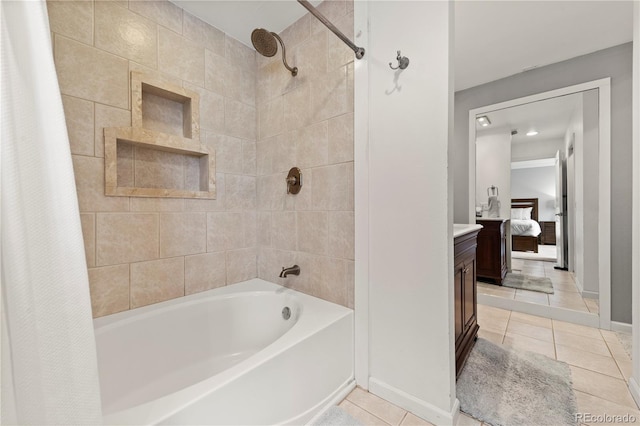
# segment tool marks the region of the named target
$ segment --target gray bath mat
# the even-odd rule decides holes
[[[553,286],[551,280],[546,277],[536,277],[523,274],[507,273],[502,285],[506,287],[541,292],[549,294],[553,294],[554,292]]]
[[[617,336],[626,353],[628,354],[631,359],[632,356],[632,335],[628,333],[618,332],[616,332],[616,336]]]
[[[577,404],[575,395],[572,389],[571,373],[568,365],[539,354],[504,348],[479,337],[471,352],[466,364],[457,381],[456,393],[462,411],[483,422],[496,426],[513,426],[538,424],[559,425],[576,425]]]
[[[345,410],[338,406],[332,406],[321,416],[312,424],[318,426],[350,426],[354,425],[357,426],[362,424],[355,419],[349,414]]]

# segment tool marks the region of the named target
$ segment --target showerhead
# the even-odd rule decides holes
[[[273,57],[277,52],[277,44],[276,39],[282,47],[283,57],[283,65],[291,72],[292,76],[296,76],[298,71],[297,67],[290,68],[286,61],[286,50],[283,41],[276,33],[270,32],[261,28],[252,30],[251,40],[254,47],[257,52],[266,57]]]
[[[266,57],[273,57],[277,52],[277,45],[276,38],[268,31],[261,28],[252,30],[251,39],[253,45],[257,52]]]

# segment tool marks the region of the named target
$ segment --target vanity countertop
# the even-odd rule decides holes
[[[480,230],[482,227],[482,225],[476,224],[454,224],[453,227],[453,237],[456,238],[474,231]]]
[[[502,222],[510,220],[510,218],[496,218],[480,217],[476,217],[476,220],[479,221],[498,221]]]

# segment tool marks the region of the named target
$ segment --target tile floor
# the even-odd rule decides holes
[[[572,273],[554,269],[555,263],[551,262],[520,259],[512,259],[512,273],[520,273],[533,276],[550,278],[554,288],[554,294],[548,294],[532,291],[516,289],[485,283],[478,281],[478,293],[534,303],[564,308],[582,312],[599,313],[598,300],[582,298],[577,287]]]
[[[538,245],[538,253],[529,252],[511,251],[512,258],[528,259],[533,260],[543,260],[557,262],[557,247],[554,245]]]
[[[587,327],[482,305],[478,305],[478,322],[480,326],[479,336],[498,344],[518,349],[533,351],[567,363],[572,371],[573,385],[579,411],[594,414],[622,415],[627,414],[635,416],[637,422],[629,424],[640,424],[640,413],[628,390],[628,379],[631,373],[631,359],[622,346],[614,332]],[[357,387],[339,405],[364,425],[427,425],[431,424],[396,406]],[[483,423],[461,413],[459,425],[470,425],[481,426]]]

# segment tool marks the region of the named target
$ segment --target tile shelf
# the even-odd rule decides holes
[[[126,127],[104,128],[105,144],[105,194],[109,196],[165,197],[174,198],[189,198],[216,199],[215,164],[215,156],[208,147],[201,145],[199,142],[177,136],[140,128]],[[136,147],[148,148],[173,153],[194,156],[200,158],[200,191],[179,189],[149,188],[118,186],[118,162],[117,149],[118,143],[128,143]]]
[[[118,127],[104,128],[105,160],[105,196],[116,196],[216,199],[215,164],[215,152],[210,148],[200,143],[199,112],[199,95],[195,92],[170,84],[155,75],[138,72],[131,72],[131,119],[132,127]],[[118,185],[118,143],[125,143],[137,148],[149,149],[198,158],[199,172],[198,190],[175,188],[155,188]],[[182,113],[182,135],[176,135],[143,128],[143,98],[146,94],[174,102]],[[135,176],[136,161],[131,164],[132,172]]]
[[[143,128],[143,98],[145,94],[154,95],[177,103],[182,104],[183,126],[183,137],[195,140],[200,140],[199,117],[199,96],[196,92],[173,85],[164,81],[160,78],[152,75],[133,71],[131,74],[131,90],[132,108],[131,112],[132,120],[132,127]]]

